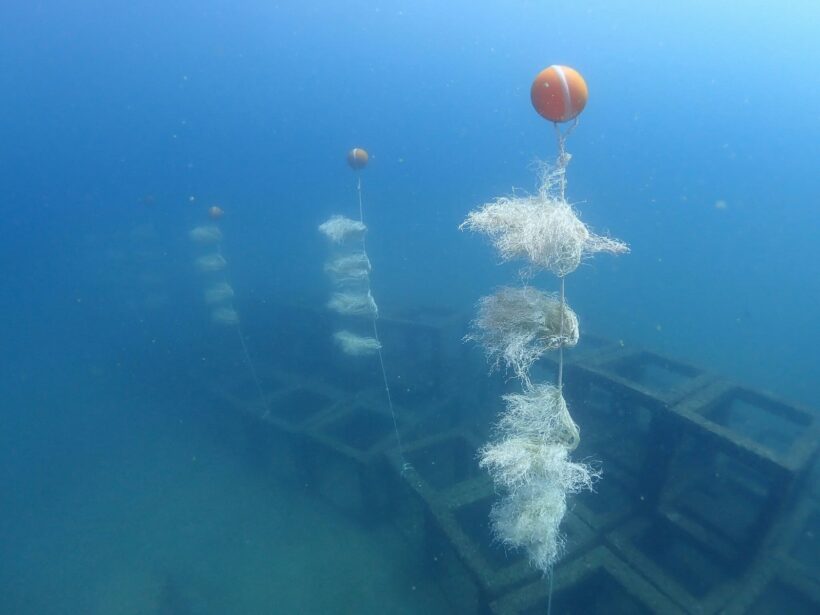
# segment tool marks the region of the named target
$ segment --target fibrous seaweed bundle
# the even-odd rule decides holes
[[[381,349],[381,343],[372,337],[358,335],[347,330],[344,330],[334,333],[334,340],[339,347],[347,354],[351,356],[363,356],[375,354]]]
[[[332,253],[324,268],[336,288],[326,306],[340,315],[362,317],[375,320],[378,316],[378,307],[371,293],[369,278],[371,266],[365,247],[364,239],[367,228],[363,222],[337,215],[336,214],[318,227],[320,232],[327,237],[331,245]],[[381,346],[376,338],[356,335],[357,341],[353,341],[350,331],[340,331],[333,335],[342,351],[353,356],[372,353]],[[369,353],[362,351],[366,348],[374,349]]]
[[[219,227],[215,223],[196,227],[189,231],[189,237],[194,244],[202,249],[204,253],[195,258],[195,266],[206,279],[206,287],[204,293],[205,302],[211,310],[211,320],[216,323],[232,325],[238,323],[238,316],[233,306],[234,291],[228,281],[226,270],[227,262],[221,251],[222,233]]]
[[[327,237],[333,244],[341,244],[347,241],[359,241],[363,240],[366,230],[366,226],[362,221],[358,221],[339,215],[335,215],[319,226],[319,231]]]
[[[546,269],[560,277],[567,275],[578,267],[583,257],[599,252],[620,253],[629,250],[623,242],[607,237],[594,234],[578,217],[573,208],[563,197],[565,166],[552,169],[543,166],[540,171],[540,186],[536,195],[500,197],[470,213],[461,228],[483,233],[488,235],[503,261],[522,259],[528,263],[530,274]],[[570,156],[566,155],[558,161],[567,164]]]
[[[487,234],[503,261],[522,260],[526,263],[521,275],[528,279],[541,270],[549,270],[560,278],[560,293],[548,294],[527,285],[520,288],[505,287],[479,301],[478,312],[467,338],[481,344],[493,369],[503,366],[521,381],[522,393],[505,395],[505,409],[495,427],[494,439],[479,451],[480,464],[490,475],[503,495],[490,514],[496,538],[507,547],[525,549],[533,566],[547,573],[560,556],[563,540],[559,527],[567,508],[567,495],[591,488],[599,472],[585,463],[574,462],[569,457],[580,441],[580,430],[571,417],[563,393],[563,347],[572,347],[579,341],[579,319],[565,302],[564,277],[576,269],[584,257],[599,252],[621,253],[629,250],[623,242],[592,233],[565,199],[565,172],[569,158],[560,135],[557,166],[541,169],[539,191],[534,195],[501,197],[472,211],[460,228]],[[529,375],[530,367],[549,350],[559,351],[559,366],[556,385],[532,383]]]
[[[337,285],[342,286],[355,282],[361,282],[367,279],[371,270],[371,265],[367,255],[363,252],[355,252],[351,254],[339,256],[325,264],[325,271]]]
[[[332,310],[342,315],[357,316],[376,318],[378,314],[378,308],[369,289],[357,288],[334,293],[328,303],[328,307]]]
[[[528,369],[547,351],[563,346],[572,347],[578,342],[578,319],[574,312],[561,302],[557,295],[545,293],[529,286],[521,288],[502,287],[495,294],[479,299],[478,313],[467,339],[481,344],[493,369],[498,369],[502,364],[525,382],[529,383]]]

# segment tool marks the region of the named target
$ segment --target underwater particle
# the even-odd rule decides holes
[[[543,117],[554,122],[565,122],[573,119],[581,113],[585,107],[588,99],[588,88],[585,81],[578,71],[566,66],[558,65],[552,65],[542,70],[535,78],[531,87],[531,101],[536,111]]]
[[[224,215],[224,210],[218,206],[214,205],[208,209],[208,214],[209,218],[213,220],[217,220],[221,219]]]

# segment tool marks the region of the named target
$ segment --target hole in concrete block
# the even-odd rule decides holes
[[[428,446],[410,451],[407,455],[408,460],[417,472],[428,484],[437,489],[443,489],[468,479],[478,474],[479,469],[474,446],[464,438],[454,437],[432,443]]]
[[[801,564],[812,570],[820,570],[820,509],[815,509],[806,519],[801,528],[791,550],[790,555]]]
[[[742,389],[732,389],[704,410],[704,416],[718,424],[731,430],[759,444],[779,453],[787,452],[811,421],[811,417],[785,404],[776,402]]]
[[[791,615],[812,615],[820,612],[820,604],[809,596],[799,592],[797,588],[776,580],[767,586],[763,593],[747,612],[751,615],[767,615],[771,613],[787,613]]]
[[[606,365],[611,371],[624,378],[647,388],[659,391],[674,391],[701,374],[700,370],[647,352],[643,352],[635,355],[622,358],[611,362]]]
[[[595,485],[595,491],[588,491],[572,496],[589,509],[596,516],[625,514],[634,504],[636,497],[620,479],[614,474],[608,474],[606,472]],[[568,504],[572,507],[572,498]]]
[[[645,614],[649,615],[652,611],[642,604],[617,581],[608,571],[599,568],[594,572],[584,577],[578,582],[554,595],[552,607],[553,612],[570,614],[605,613],[612,615],[640,615]],[[525,612],[532,615],[544,613],[544,604]]]
[[[593,416],[598,416],[602,413],[611,413],[615,398],[615,395],[613,391],[606,389],[592,382],[580,395],[572,394],[568,397],[568,402],[572,408],[579,406],[578,410]],[[571,382],[567,388],[571,391],[573,391]]]
[[[673,461],[667,491],[664,498],[668,507],[740,546],[755,538],[760,529],[758,525],[768,505],[775,482],[774,478],[722,451],[711,449],[694,437],[687,437],[682,442],[681,450]]]
[[[581,429],[582,435],[580,447],[574,456],[580,459],[588,457],[601,461],[604,469],[612,462],[634,473],[641,472],[646,457],[651,426],[654,415],[653,411],[644,406],[622,401],[617,393],[608,391],[602,387],[593,384],[588,387],[585,396],[570,400],[569,409]]]
[[[320,393],[306,389],[295,389],[284,394],[271,405],[271,412],[280,419],[294,425],[302,425],[314,416],[329,407],[331,399]]]
[[[662,520],[658,519],[641,534],[634,539],[635,546],[657,565],[666,575],[674,579],[689,593],[697,598],[702,598],[715,588],[727,580],[729,576],[725,562],[670,524]]]
[[[367,452],[393,433],[393,424],[390,417],[362,407],[357,406],[335,420],[327,427],[323,431],[328,434],[334,436],[346,445],[363,452]]]

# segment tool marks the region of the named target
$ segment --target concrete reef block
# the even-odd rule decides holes
[[[702,388],[715,380],[715,376],[695,366],[648,351],[622,348],[613,352],[603,352],[588,359],[574,362],[569,365],[572,372],[578,371],[585,372],[589,379],[607,382],[607,388],[617,387],[623,399],[629,402],[643,403],[651,407],[674,404]]]
[[[700,542],[662,515],[648,515],[637,519],[617,529],[607,536],[607,543],[614,553],[645,577],[663,594],[667,596],[680,607],[690,612],[707,615],[720,612],[743,586],[743,579],[732,562],[725,557],[719,546]]]
[[[233,424],[243,428],[243,439],[236,444],[237,449],[250,456],[254,463],[280,479],[301,484],[308,479],[309,461],[312,455],[313,443],[306,435],[304,427],[329,412],[344,399],[344,394],[339,390],[293,374],[286,374],[264,365],[257,368],[262,388],[262,398],[251,375],[244,372],[241,377],[214,385],[213,396],[215,406],[225,414],[233,418]],[[228,425],[223,425],[223,433],[227,433]]]
[[[677,452],[670,465],[670,470],[660,499],[659,510],[674,524],[700,541],[719,547],[726,557],[739,563],[748,562],[774,525],[776,515],[787,495],[788,483],[775,473],[764,471],[733,455],[731,449],[714,446],[692,435],[685,435]]]
[[[820,423],[817,413],[805,408],[779,400],[767,394],[730,383],[720,381],[701,391],[696,395],[674,406],[672,410],[680,418],[690,423],[711,439],[723,441],[751,462],[761,467],[769,467],[790,474],[796,474],[805,470],[820,446]]]
[[[638,487],[633,477],[612,464],[606,464],[604,468],[602,477],[595,485],[595,491],[585,492],[569,497],[569,507],[578,517],[588,524],[595,534],[600,536],[630,519],[642,510]]]
[[[726,615],[763,615],[769,613],[782,613],[792,615],[813,615],[820,612],[820,586],[816,574],[808,576],[801,570],[793,568],[789,563],[774,559],[764,563],[732,600],[722,612]]]
[[[736,561],[749,562],[776,531],[778,517],[793,502],[807,474],[819,443],[817,419],[813,413],[757,392],[724,382],[716,382],[670,409],[679,427],[680,437],[676,452],[670,463],[660,499],[660,509],[668,518],[700,540],[720,545],[727,552],[734,552]]]
[[[582,331],[577,346],[565,349],[564,354],[565,367],[576,363],[585,364],[593,364],[599,362],[605,357],[621,352],[623,348],[620,343],[604,337]],[[535,380],[543,380],[541,372],[544,366],[548,366],[551,373],[557,368],[558,360],[558,353],[550,352],[544,355],[541,360],[532,367],[531,372]],[[553,378],[552,373],[544,375],[544,378]]]
[[[371,522],[382,519],[392,507],[397,484],[388,470],[386,453],[397,446],[396,433],[392,417],[386,405],[364,396],[355,396],[335,405],[333,410],[307,426],[304,432],[314,445],[314,452],[309,460],[312,485],[320,495],[332,502],[340,510],[364,521]],[[396,407],[396,425],[401,434],[411,434],[412,421],[400,407]]]
[[[565,395],[574,420],[580,425],[582,432],[581,444],[574,456],[582,458],[589,456],[600,460],[605,472],[612,463],[638,479],[646,472],[648,463],[655,469],[660,460],[648,456],[658,451],[651,446],[663,419],[658,410],[644,404],[625,400],[616,388],[608,388],[599,381],[587,382],[576,380],[565,385]]]
[[[552,604],[552,611],[556,613],[606,613],[610,615],[636,615],[657,613],[667,615],[682,615],[686,612],[676,605],[635,570],[605,547],[599,546],[567,564],[559,566],[554,572]],[[490,604],[490,610],[493,615],[534,615],[546,612],[550,583],[547,577],[513,591]]]
[[[405,309],[389,311],[379,318],[378,324],[385,360],[389,368],[397,400],[407,402],[440,394],[461,375],[459,368],[464,362],[463,357],[467,350],[461,340],[466,329],[466,318],[459,312],[447,309],[425,308]]]
[[[607,489],[608,476],[614,475],[621,490],[629,493],[630,507],[649,509],[656,504],[664,481],[667,467],[679,437],[677,427],[663,402],[627,391],[622,385],[592,372],[580,370],[574,373],[565,386],[565,393],[571,413],[581,429],[581,442],[573,457],[580,459],[593,459],[600,462],[603,474],[597,489]],[[625,508],[621,503],[614,512]]]
[[[477,452],[481,443],[468,432],[463,430],[450,430],[410,442],[405,449],[405,458],[412,466],[418,478],[424,482],[428,490],[441,493],[463,484],[477,477],[484,480],[487,475],[478,467]]]
[[[779,560],[784,562],[792,570],[807,578],[813,578],[815,583],[820,584],[820,500],[810,494],[806,494],[798,502],[794,509],[780,519],[778,529],[773,532],[771,545]]]
[[[257,374],[264,397],[260,397],[258,388],[250,372],[245,368],[230,372],[229,376],[214,380],[211,385],[211,395],[216,404],[227,410],[236,412],[254,417],[260,417],[264,414],[267,404],[270,399],[293,386],[290,376],[267,364],[256,365]]]

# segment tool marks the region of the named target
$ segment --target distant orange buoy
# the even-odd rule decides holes
[[[588,99],[588,90],[585,80],[577,71],[569,67],[560,65],[553,65],[541,71],[535,78],[531,88],[531,100],[534,107],[541,116],[554,122],[564,122],[573,119],[583,111]]]
[[[213,206],[208,209],[208,216],[213,220],[217,220],[223,217],[224,211],[218,206]]]
[[[358,170],[363,168],[368,164],[369,156],[366,150],[359,148],[354,148],[347,154],[347,161],[351,168]]]

